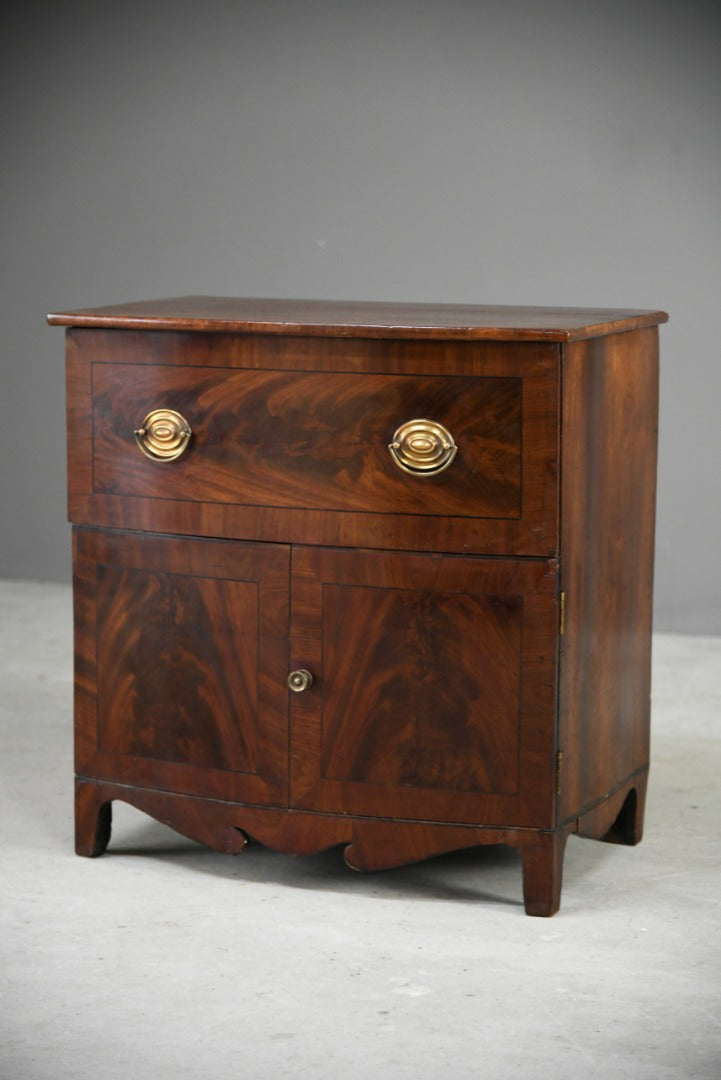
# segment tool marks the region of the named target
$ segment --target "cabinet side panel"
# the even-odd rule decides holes
[[[566,593],[565,633],[561,639],[559,746],[564,755],[564,774],[559,803],[559,821],[571,819],[621,786],[634,772],[647,768],[649,747],[650,677],[658,403],[658,332],[653,328],[566,345],[562,354],[562,478],[561,587]]]

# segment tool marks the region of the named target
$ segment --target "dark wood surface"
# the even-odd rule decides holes
[[[522,421],[522,379],[512,378],[364,375],[243,371],[95,363],[93,373],[94,493],[219,502],[267,507],[519,519],[521,515]],[[460,449],[451,467],[437,477],[410,476],[393,463],[388,446],[397,427],[408,419],[429,417],[446,426]],[[160,404],[178,411],[189,423],[194,434],[183,461],[155,464],[139,451],[132,434],[149,411]],[[548,459],[555,450],[554,442],[541,450]]]
[[[569,829],[547,832],[528,829],[511,829],[298,812],[241,804],[77,778],[75,788],[76,853],[92,858],[103,854],[111,837],[112,816],[111,807],[113,800],[125,801],[188,837],[226,854],[240,854],[255,840],[276,851],[296,855],[310,855],[342,845],[344,861],[352,869],[364,872],[390,869],[454,851],[487,844],[500,844],[519,849],[522,858],[524,903],[527,915],[552,916],[560,906],[563,856]]]
[[[658,372],[658,312],[317,303],[189,298],[49,316],[67,331],[69,510],[75,529],[77,851],[99,855],[110,838],[110,802],[121,798],[220,851],[242,851],[249,835],[281,851],[305,853],[343,843],[351,867],[377,869],[480,843],[507,843],[520,849],[527,913],[548,916],[559,907],[565,841],[570,833],[631,845],[641,838],[648,767],[650,655]],[[428,413],[452,430],[460,449],[451,469],[432,480],[399,473],[386,448],[397,424]],[[148,410],[177,408],[194,428],[190,449],[177,463],[148,462],[132,435]],[[287,672],[300,666],[313,672],[314,685],[299,695],[287,689]]]
[[[318,677],[315,686],[292,702],[292,804],[303,809],[431,820],[550,827],[553,823],[553,782],[555,763],[556,576],[554,564],[539,560],[508,560],[298,548],[293,551],[292,667],[306,667]]]
[[[277,852],[299,855],[314,854],[342,844],[346,865],[357,871],[376,871],[397,867],[449,852],[486,844],[501,844],[519,849],[522,858],[524,903],[527,915],[552,916],[560,906],[564,850],[570,833],[632,844],[640,840],[635,804],[632,814],[626,816],[627,833],[616,836],[608,834],[611,826],[635,787],[624,789],[576,823],[554,830],[507,828],[323,814],[248,805],[106,782],[77,779],[75,785],[76,852],[89,857],[101,856],[110,841],[112,824],[111,803],[115,800],[125,801],[189,838],[227,854],[240,854],[247,848],[249,840],[256,840]]]
[[[74,536],[76,628],[76,771],[79,775],[222,798],[287,805],[288,710],[287,706],[289,549],[282,546],[187,540],[150,535],[76,530]]]
[[[563,348],[563,436],[561,577],[567,595],[560,681],[559,739],[567,768],[558,811],[559,821],[573,819],[625,784],[629,776],[648,769],[658,393],[658,335],[654,327],[631,334],[612,336]]]
[[[48,321],[53,325],[136,329],[205,330],[299,335],[412,338],[566,341],[658,324],[667,320],[665,312],[627,309],[521,307],[460,304],[427,304],[345,301],[298,300],[204,296],[185,296],[49,314]]]
[[[254,540],[547,556],[557,551],[558,346],[454,342],[442,348],[424,343],[343,342],[304,339],[302,350],[283,339],[250,339],[221,335],[74,330],[68,336],[68,463],[70,519],[76,523]],[[412,477],[396,467],[387,447],[400,423],[429,415],[449,428],[460,449],[451,467],[437,477]],[[189,421],[194,434],[184,459],[170,463],[151,462],[140,452],[133,434],[151,408],[175,408]]]

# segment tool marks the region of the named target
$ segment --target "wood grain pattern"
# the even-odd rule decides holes
[[[566,826],[551,833],[539,832],[532,841],[521,846],[525,910],[527,915],[547,917],[557,912],[560,906],[564,853],[570,829]]]
[[[270,335],[259,332],[243,334],[221,331],[195,330],[191,331],[118,329],[89,328],[69,328],[65,333],[68,355],[90,363],[120,363],[280,371],[320,371],[362,374],[471,375],[518,377],[532,374],[534,370],[556,370],[560,350],[558,344],[545,342],[477,340],[379,339],[356,337]]]
[[[545,539],[544,533],[556,533],[555,517],[543,528],[528,530],[523,521],[416,515],[401,515],[258,507],[134,497],[71,495],[69,501],[69,516],[73,523],[139,531],[281,543],[316,544],[327,547],[346,546],[350,548],[376,546],[381,549],[414,550],[432,552],[461,552],[477,554],[552,557],[556,554],[556,540]]]
[[[521,517],[522,383],[520,379],[404,376],[258,372],[99,364],[93,366],[94,492],[220,502],[268,507],[512,518]],[[400,423],[419,417],[433,419],[449,428],[460,448],[451,468],[437,477],[411,477],[395,465],[387,447]],[[161,405],[178,411],[193,428],[192,443],[181,461],[158,464],[140,453],[132,435],[150,409]],[[545,458],[552,458],[556,446],[545,447]]]
[[[655,328],[565,347],[563,358],[563,465],[562,587],[567,591],[566,632],[562,642],[559,725],[559,742],[566,756],[566,777],[559,805],[559,822],[577,817],[621,787],[630,775],[648,767],[657,418],[658,414],[658,342]]]
[[[287,707],[288,549],[77,529],[75,536],[76,654],[76,771],[81,775],[141,783],[166,789],[287,805]]]
[[[303,350],[291,339],[247,339],[216,335],[79,330],[69,332],[67,354],[69,388],[68,439],[69,517],[76,524],[271,541],[552,556],[557,549],[558,491],[558,348],[551,345],[397,342],[302,340]],[[462,448],[453,467],[436,479],[407,476],[395,467],[386,448],[397,425],[415,414],[440,409]],[[132,431],[160,400],[186,414],[196,434],[186,457],[169,465],[147,461],[136,447]],[[329,375],[281,372],[274,365],[302,364]]]
[[[353,301],[293,300],[280,299],[187,296],[50,314],[47,321],[54,325],[123,328],[208,330],[266,334],[410,338],[418,337],[466,340],[475,338],[566,341],[656,324],[667,319],[666,313],[623,309],[513,307],[448,304],[420,304]]]
[[[76,852],[93,857],[103,854],[110,839],[111,804],[114,799],[127,802],[186,836],[225,854],[239,854],[247,849],[249,837],[278,852],[306,856],[343,844],[345,862],[350,868],[365,872],[390,869],[449,852],[486,844],[503,844],[520,850],[523,866],[523,891],[526,914],[541,916],[554,915],[560,903],[563,852],[569,830],[551,833],[534,830],[486,828],[435,823],[390,821],[283,811],[107,783],[78,780],[76,784]]]
[[[330,584],[323,587],[323,714],[322,777],[331,780],[451,791],[515,793],[518,785],[518,759],[523,600],[521,596],[423,590]]]
[[[277,850],[301,855],[343,844],[348,865],[363,870],[386,868],[476,844],[504,843],[520,849],[527,914],[550,915],[559,907],[564,851],[569,833],[630,845],[641,839],[648,765],[650,654],[659,324],[665,313],[633,310],[496,308],[187,297],[50,315],[50,323],[67,326],[68,506],[74,524],[76,851],[98,856],[110,840],[112,800],[124,799],[186,835],[222,851],[241,852],[251,836]],[[459,454],[449,472],[429,481],[398,472],[386,448],[397,425],[421,415],[445,424],[457,439]],[[145,460],[132,435],[148,410],[174,407],[188,418],[195,433],[188,454],[170,466]],[[314,684],[301,695],[287,689],[287,672],[300,666],[313,672]],[[566,594],[564,633],[559,635],[559,590]]]
[[[615,791],[597,802],[573,821],[573,831],[580,836],[633,847],[642,840],[644,825],[644,815],[648,776],[648,767],[644,767],[634,773]]]
[[[189,765],[252,773],[257,770],[258,658],[258,582],[241,582],[101,564],[97,571],[98,623],[98,745],[103,751]]]
[[[313,688],[292,702],[291,797],[293,806],[330,812],[515,826],[552,823],[552,799],[549,789],[555,755],[555,629],[557,616],[555,567],[544,561],[520,561],[298,548],[293,551],[292,667],[306,667],[317,677]]]

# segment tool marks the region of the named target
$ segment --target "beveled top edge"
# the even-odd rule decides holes
[[[565,342],[657,325],[668,320],[666,312],[628,309],[494,306],[363,301],[337,301],[199,296],[184,296],[48,314],[49,324],[71,327],[259,333],[333,337],[426,338],[465,340],[535,340]]]

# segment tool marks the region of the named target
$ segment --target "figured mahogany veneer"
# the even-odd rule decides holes
[[[521,851],[526,911],[550,916],[559,906],[564,847],[570,832],[626,844],[640,840],[647,773],[659,325],[663,312],[335,303],[187,297],[48,316],[67,329],[69,508],[74,527],[76,843],[79,854],[100,855],[110,839],[111,801],[123,799],[187,835],[225,852],[242,852],[249,836],[280,851],[303,854],[345,844],[347,863],[358,870],[382,869],[480,843],[507,843]],[[423,417],[451,435],[457,449],[447,470],[427,477],[400,470],[388,448],[398,426]],[[176,461],[158,461],[143,451],[143,422],[164,409],[153,436],[162,446],[166,414],[189,426]],[[309,671],[312,684],[295,694],[286,680],[294,670]]]

